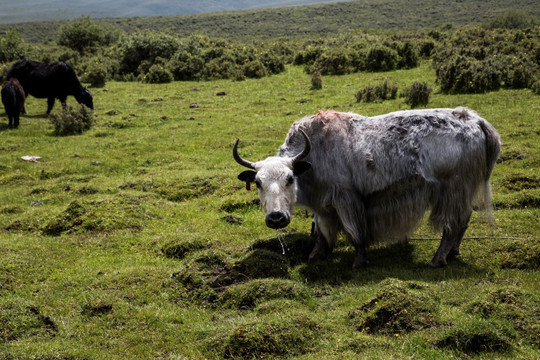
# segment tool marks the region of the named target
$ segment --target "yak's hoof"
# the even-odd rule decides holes
[[[329,251],[328,251],[322,246],[318,245],[320,244],[316,244],[314,248],[310,254],[307,261],[311,262],[325,259],[329,255]]]
[[[445,259],[435,259],[435,258],[431,260],[427,265],[432,268],[438,268],[442,267],[447,266],[447,263]]]
[[[452,249],[448,255],[447,259],[452,259],[456,257],[461,255],[461,253],[459,249]]]

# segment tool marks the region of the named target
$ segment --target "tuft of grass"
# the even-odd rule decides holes
[[[184,240],[180,240],[176,239],[164,245],[161,250],[164,255],[169,258],[178,259],[182,259],[190,253],[207,248],[208,246],[207,242],[200,239]]]

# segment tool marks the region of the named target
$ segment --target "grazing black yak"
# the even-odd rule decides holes
[[[67,64],[61,61],[48,63],[42,63],[29,60],[21,60],[14,63],[7,72],[6,79],[17,78],[22,86],[26,96],[31,95],[38,98],[48,98],[48,102],[47,114],[50,113],[54,105],[55,99],[59,99],[65,108],[67,96],[70,95],[74,96],[78,103],[83,104],[93,110],[93,100],[91,92],[82,86],[73,69]]]
[[[24,108],[25,94],[23,89],[18,80],[14,78],[9,79],[2,84],[1,93],[2,102],[9,120],[8,124],[9,128],[17,128],[19,125],[19,117]]]

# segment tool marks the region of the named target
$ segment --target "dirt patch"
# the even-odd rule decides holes
[[[497,160],[498,165],[499,164],[517,160],[521,160],[525,158],[526,154],[522,152],[518,151],[511,150],[509,151],[503,151],[502,153]]]
[[[297,316],[280,321],[248,323],[234,329],[221,340],[224,358],[229,358],[246,359],[265,358],[277,356],[287,356],[304,354],[312,347],[321,334],[321,330],[317,323],[305,316]]]
[[[540,188],[540,177],[535,176],[517,175],[513,175],[502,180],[501,185],[507,189],[513,191],[519,191],[525,189],[533,189]]]
[[[195,251],[201,250],[209,247],[208,241],[196,239],[186,240],[174,240],[163,246],[161,250],[164,255],[169,258],[178,259],[183,259],[189,254]]]
[[[5,342],[14,341],[38,335],[45,335],[54,336],[57,331],[57,327],[54,321],[49,317],[42,314],[38,308],[23,301],[0,301],[0,343]]]
[[[220,210],[224,211],[228,213],[233,213],[234,211],[247,209],[254,208],[258,208],[260,205],[260,200],[258,199],[253,199],[255,200],[239,202],[233,201],[228,201],[223,204],[220,206]]]
[[[170,201],[180,202],[202,196],[211,195],[219,188],[217,179],[213,178],[200,178],[196,177],[185,181],[180,181],[173,183],[163,184],[156,186],[156,193]]]
[[[314,245],[313,239],[305,234],[295,233],[288,234],[266,240],[260,240],[254,243],[251,248],[254,250],[261,249],[272,251],[286,258],[291,266],[295,266],[301,263],[307,262],[309,254]]]
[[[81,310],[81,314],[88,317],[101,316],[112,312],[113,310],[113,305],[107,303],[103,303],[99,302],[100,303],[89,303],[84,305]]]
[[[392,335],[430,327],[438,324],[438,313],[439,301],[432,292],[425,285],[393,279],[389,279],[384,281],[381,288],[374,298],[349,314],[349,317],[358,329],[369,333],[379,333],[388,335]]]
[[[221,298],[229,287],[247,282],[254,279],[271,278],[281,278],[288,277],[289,267],[287,260],[279,255],[267,250],[259,250],[252,252],[242,260],[230,264],[226,255],[210,249],[196,252],[187,259],[181,270],[172,274],[172,278],[182,285],[178,295],[182,298],[218,306]]]
[[[536,270],[540,269],[540,242],[535,240],[528,241],[516,241],[502,249],[500,252],[500,262],[501,268],[510,268],[526,270]]]
[[[520,191],[505,195],[500,195],[496,196],[493,203],[495,208],[506,209],[513,209],[536,208],[540,208],[540,191],[537,189],[525,189]]]

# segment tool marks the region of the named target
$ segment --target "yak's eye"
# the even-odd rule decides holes
[[[259,180],[257,179],[256,178],[255,183],[258,189],[259,188],[260,189],[261,188],[261,184]]]
[[[293,176],[289,176],[287,177],[286,186],[289,186],[293,184],[294,180]]]

